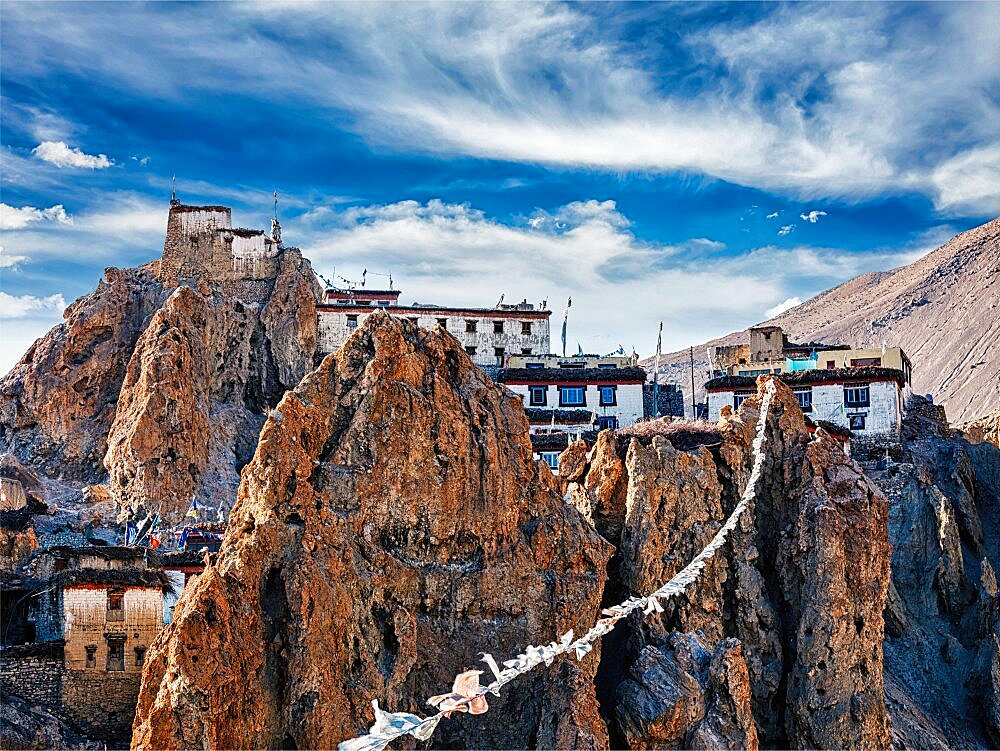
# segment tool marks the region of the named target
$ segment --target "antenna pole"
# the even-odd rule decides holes
[[[689,348],[690,375],[691,381],[691,392],[692,414],[692,419],[697,419],[696,411],[695,396],[694,364],[693,357],[693,346]]]

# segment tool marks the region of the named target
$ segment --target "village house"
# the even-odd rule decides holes
[[[744,344],[715,347],[713,359],[713,376],[735,375],[755,377],[762,374],[776,374],[819,369],[829,370],[860,367],[880,367],[896,369],[903,372],[906,383],[910,384],[912,376],[912,365],[900,347],[854,348],[849,345],[813,342],[803,343],[791,343],[780,326],[757,326],[749,329],[748,342]]]
[[[550,344],[549,320],[552,310],[536,307],[525,300],[516,304],[500,304],[493,308],[451,307],[417,303],[407,306],[398,304],[399,290],[346,289],[326,288],[324,301],[318,308],[319,332],[318,345],[321,355],[336,351],[374,309],[382,308],[395,317],[408,319],[422,328],[431,329],[439,325],[459,340],[474,363],[493,378],[504,363],[506,357],[514,355],[532,355],[548,352]]]
[[[645,372],[632,357],[585,355],[568,357],[546,354],[511,356],[497,375],[497,380],[519,396],[523,402],[536,455],[556,470],[558,463],[558,453],[573,439],[594,431],[626,427],[645,417],[644,396]],[[540,438],[555,434],[556,438]]]
[[[18,594],[18,603],[5,609],[5,642],[0,663],[0,684],[3,690],[44,706],[85,735],[115,742],[129,738],[146,652],[163,625],[163,597],[170,587],[154,555],[144,548],[94,545],[82,547],[56,547],[36,550],[17,577],[6,577],[8,599]],[[10,638],[16,632],[20,645]]]
[[[903,411],[904,392],[907,387],[906,377],[901,369],[867,366],[829,369],[816,369],[782,373],[777,376],[792,389],[803,411],[815,421],[826,421],[850,430],[853,436],[852,446],[860,447],[863,453],[881,450],[899,442]],[[756,377],[747,375],[717,377],[706,383],[710,420],[718,420],[724,407],[738,408],[744,400],[756,393]]]

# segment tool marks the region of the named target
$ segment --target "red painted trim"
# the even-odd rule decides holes
[[[892,378],[880,378],[864,377],[864,375],[860,375],[852,379],[845,379],[822,381],[815,381],[799,384],[800,383],[786,384],[790,389],[830,385],[846,385],[858,383],[876,384],[877,383],[892,383],[902,388],[898,381]],[[725,388],[714,387],[707,389],[707,393],[725,393],[734,391],[733,387]],[[751,394],[756,393],[755,387],[751,386],[747,386],[736,390],[748,389]]]
[[[413,314],[424,316],[446,317],[450,316],[457,317],[465,315],[472,317],[489,319],[512,318],[518,319],[529,318],[540,320],[548,319],[551,315],[552,310],[540,311],[511,311],[487,309],[447,308],[432,308],[401,306],[397,305],[383,307],[379,306],[368,306],[334,305],[324,303],[317,305],[317,312],[371,313],[377,310],[384,310],[392,315],[400,315],[408,318]],[[486,331],[478,333],[493,333]]]
[[[118,584],[71,584],[63,587],[63,590],[77,589],[88,590],[100,590],[104,591],[114,589],[120,589],[131,590],[135,589],[142,590],[151,590],[158,591],[160,587],[150,586],[124,585]]]
[[[575,387],[637,385],[641,385],[646,381],[642,380],[630,380],[626,381],[580,381],[558,382],[520,381],[504,381],[503,384],[509,386],[514,385],[548,387]],[[544,405],[527,405],[544,408]]]

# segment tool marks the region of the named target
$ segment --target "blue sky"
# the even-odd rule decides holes
[[[401,4],[259,3],[69,4],[4,2],[2,30],[2,183],[0,277],[0,371],[6,371],[35,337],[60,320],[64,304],[94,288],[105,266],[135,265],[159,256],[172,174],[183,201],[231,204],[238,225],[266,227],[276,189],[286,243],[300,246],[321,273],[355,279],[363,269],[392,275],[404,301],[491,306],[503,292],[507,300],[547,300],[558,316],[572,293],[571,336],[591,352],[633,347],[650,354],[662,318],[667,348],[680,348],[761,320],[786,301],[806,298],[861,272],[905,264],[955,234],[1000,214],[1000,5],[994,4]]]

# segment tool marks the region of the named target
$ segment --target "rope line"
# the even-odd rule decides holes
[[[602,617],[583,637],[575,638],[572,629],[547,645],[529,646],[520,654],[503,662],[502,670],[490,653],[481,653],[481,659],[490,669],[495,679],[487,685],[480,685],[479,677],[485,671],[471,670],[456,676],[451,692],[429,698],[428,703],[439,710],[427,718],[404,712],[386,712],[379,707],[377,698],[372,701],[375,721],[368,734],[341,742],[337,751],[383,751],[392,740],[408,734],[420,740],[428,740],[441,720],[455,713],[483,714],[488,710],[487,694],[500,695],[500,690],[513,680],[540,665],[550,666],[556,657],[572,652],[579,662],[593,649],[593,643],[614,629],[617,623],[641,608],[644,615],[665,610],[658,600],[666,600],[683,593],[696,581],[708,562],[723,545],[756,494],[756,486],[762,471],[767,418],[775,388],[773,380],[766,383],[752,447],[754,458],[751,474],[740,500],[729,517],[706,547],[679,572],[660,588],[644,597],[631,597],[621,603],[602,610]]]

